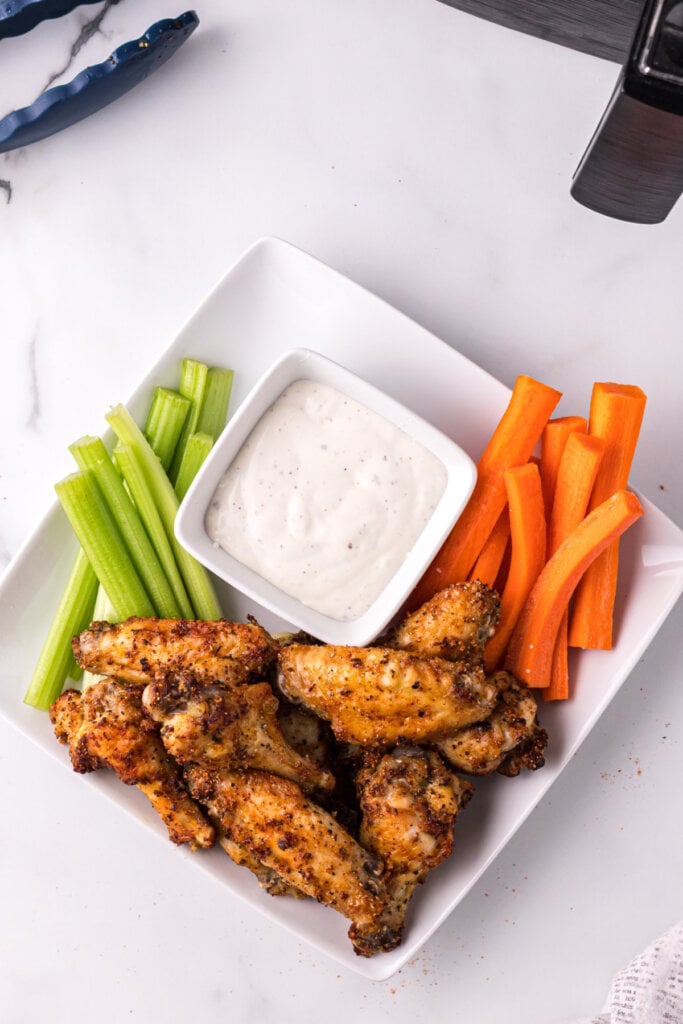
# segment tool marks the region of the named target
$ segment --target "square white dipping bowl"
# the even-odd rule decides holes
[[[182,503],[176,518],[175,532],[180,543],[210,571],[294,626],[330,644],[363,646],[372,641],[392,620],[437,552],[466,504],[476,482],[476,465],[456,443],[404,406],[337,363],[311,350],[298,348],[285,352],[258,381],[229,422],[204,463]],[[385,419],[433,454],[445,469],[445,488],[429,519],[397,570],[366,611],[354,619],[341,620],[315,610],[284,591],[217,545],[207,533],[205,518],[218,484],[256,425],[289,385],[300,380],[309,380],[329,386]]]

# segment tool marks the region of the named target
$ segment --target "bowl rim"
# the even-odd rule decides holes
[[[296,347],[283,352],[259,378],[230,419],[201,467],[180,506],[175,521],[175,536],[185,549],[215,575],[295,627],[327,643],[364,647],[384,630],[404,604],[415,585],[438,551],[466,504],[476,483],[477,469],[471,457],[454,441],[410,409],[338,362],[310,348]],[[364,613],[352,620],[335,619],[306,605],[239,561],[211,540],[205,528],[205,514],[219,481],[262,416],[289,385],[300,379],[311,379],[335,388],[389,421],[434,454],[446,470],[446,486],[430,517],[398,569]]]

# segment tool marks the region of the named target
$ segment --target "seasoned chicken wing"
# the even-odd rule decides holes
[[[499,695],[493,713],[478,723],[467,726],[435,744],[450,763],[459,770],[474,774],[485,774],[498,770],[501,774],[516,775],[524,767],[534,770],[544,764],[544,749],[547,743],[547,734],[538,724],[536,717],[537,703],[531,691],[519,684],[508,672],[498,672],[489,677],[489,682],[497,687]],[[440,653],[449,660],[467,656],[481,662],[487,641],[493,633],[499,617],[499,602],[496,592],[479,581],[454,584],[444,589],[403,620],[388,639],[392,645],[425,656]]]
[[[384,882],[389,898],[382,920],[387,934],[393,934],[397,946],[403,930],[407,908],[416,886],[451,853],[456,815],[470,798],[473,786],[449,770],[436,752],[407,746],[394,748],[390,753],[366,752],[356,779],[362,814],[360,832],[361,844],[382,859],[385,865]],[[354,943],[371,955],[377,932],[376,926],[366,935],[360,926],[354,926]]]
[[[436,658],[421,658],[407,652],[383,648],[292,645],[280,651],[278,682],[280,689],[292,702],[300,702],[330,723],[336,739],[368,746],[392,745],[400,741],[419,742],[436,740],[487,716],[496,704],[497,688],[486,680],[481,665],[470,667]]]
[[[498,686],[499,698],[496,707],[487,719],[462,729],[434,745],[454,768],[475,775],[488,774],[499,768],[511,752],[527,744],[533,737],[536,757],[533,767],[538,768],[544,763],[542,753],[547,735],[536,723],[537,703],[531,691],[517,682],[509,672],[499,671],[490,678]]]
[[[365,850],[324,810],[306,798],[295,783],[269,773],[258,771],[212,771],[192,766],[185,773],[191,794],[207,807],[210,815],[219,825],[228,838],[242,847],[286,882],[346,916],[364,934],[372,935],[384,908],[384,894],[381,880],[382,864],[375,855]]]
[[[547,732],[537,724],[527,739],[523,741],[506,756],[497,768],[499,774],[510,777],[516,777],[522,769],[533,771],[544,766],[545,762],[545,752],[548,742]]]
[[[226,835],[219,826],[217,830],[217,840],[219,844],[232,860],[239,866],[245,867],[255,875],[259,884],[270,896],[289,896],[299,899],[306,898],[306,894],[299,889],[283,880],[273,869],[268,867],[249,850]]]
[[[189,843],[192,848],[212,846],[215,837],[214,830],[186,790],[179,771],[164,749],[155,726],[143,713],[141,705],[142,687],[112,679],[105,679],[88,688],[83,694],[74,690],[66,690],[51,706],[50,715],[58,740],[68,745],[74,770],[83,773],[108,766],[124,783],[137,786],[150,801],[166,825],[171,839],[175,843]]]
[[[277,712],[277,722],[284,738],[299,753],[313,759],[318,764],[329,769],[331,762],[331,732],[328,724],[302,706],[289,703],[288,701],[281,700]]]
[[[497,592],[477,580],[452,584],[437,593],[429,600],[403,619],[387,638],[387,646],[410,651],[424,657],[441,657],[452,661],[481,660],[488,639],[492,636],[500,617],[500,602]]]
[[[222,680],[236,684],[261,676],[276,657],[278,645],[263,628],[254,623],[234,623],[223,620],[215,621],[139,618],[133,617],[119,624],[96,622],[74,639],[72,644],[75,657],[79,665],[88,671],[144,684],[168,672],[191,672],[197,679]]]
[[[195,764],[210,768],[256,768],[266,770],[296,781],[305,789],[321,788],[330,790],[334,785],[334,776],[309,757],[304,756],[287,743],[280,730],[276,714],[279,702],[266,682],[242,686],[229,686],[221,682],[208,682],[196,679],[190,674],[168,674],[150,683],[144,690],[143,705],[148,714],[161,725],[160,734],[166,750],[180,765]]]

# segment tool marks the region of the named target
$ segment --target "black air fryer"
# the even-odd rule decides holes
[[[657,223],[665,219],[683,190],[683,0],[440,0],[454,7],[511,28],[622,64],[613,95],[578,166],[571,185],[571,196],[590,209],[619,219],[640,223]]]

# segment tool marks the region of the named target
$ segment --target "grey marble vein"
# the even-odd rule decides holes
[[[82,48],[93,36],[100,32],[102,24],[111,8],[116,5],[122,0],[106,0],[102,9],[83,24],[78,36],[71,46],[68,59],[62,67],[50,75],[41,92],[49,88],[53,82],[68,71]]]
[[[6,179],[0,179],[0,190],[5,191],[6,201],[7,205],[11,202],[12,196],[12,185],[10,181]]]

